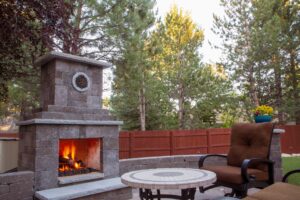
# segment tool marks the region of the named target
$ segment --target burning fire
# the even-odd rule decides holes
[[[96,162],[100,157],[99,153],[100,149],[100,143],[99,139],[61,139],[59,142],[59,155],[58,176],[68,176],[80,174],[85,174],[99,171],[98,167]],[[94,156],[93,157],[96,161],[91,161],[90,156]],[[92,153],[98,149],[98,153]]]
[[[74,142],[73,142],[69,145],[64,146],[63,150],[62,151],[62,156],[67,159],[70,159],[75,160],[76,145],[75,147]]]
[[[75,169],[81,169],[82,167],[80,162],[75,160],[76,156],[76,147],[73,141],[71,143],[64,145],[63,146],[60,157],[63,157],[66,163],[62,164],[59,169],[61,172],[70,170]]]

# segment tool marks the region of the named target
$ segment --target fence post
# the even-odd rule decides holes
[[[132,158],[133,153],[132,155],[133,141],[133,132],[129,132],[129,158]]]
[[[209,129],[206,129],[207,139],[207,154],[211,153],[211,144],[210,137],[210,133]]]

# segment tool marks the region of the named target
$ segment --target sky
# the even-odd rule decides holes
[[[200,28],[204,30],[204,39],[203,46],[199,48],[199,52],[202,56],[202,61],[205,63],[215,63],[219,61],[222,54],[221,54],[220,50],[213,49],[209,44],[209,42],[217,46],[221,42],[218,36],[214,34],[211,30],[213,26],[213,14],[220,16],[224,15],[224,10],[219,4],[219,0],[156,0],[156,4],[155,8],[158,12],[159,17],[163,18],[174,4],[186,11],[190,14],[193,20]],[[104,72],[104,86],[103,97],[109,97],[111,94],[111,80],[107,77],[112,77],[112,73],[110,69],[106,69]]]
[[[199,50],[203,57],[203,62],[207,63],[211,63],[218,62],[221,56],[220,50],[213,49],[209,44],[209,40],[212,44],[217,45],[221,42],[218,36],[217,36],[210,30],[213,26],[213,14],[216,14],[218,16],[223,16],[224,12],[223,8],[219,4],[219,0],[156,0],[156,8],[158,11],[159,16],[163,19],[166,14],[174,4],[186,11],[190,14],[193,20],[200,28],[204,30],[204,41],[203,45]]]

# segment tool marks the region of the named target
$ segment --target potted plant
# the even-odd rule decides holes
[[[273,108],[269,106],[265,105],[260,105],[262,106],[258,106],[254,109],[253,113],[254,111],[254,118],[256,123],[269,122],[272,120],[273,110]]]

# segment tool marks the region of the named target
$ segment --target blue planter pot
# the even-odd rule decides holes
[[[260,116],[255,116],[255,122],[257,123],[270,122],[272,120],[272,116],[266,115],[258,115]]]

